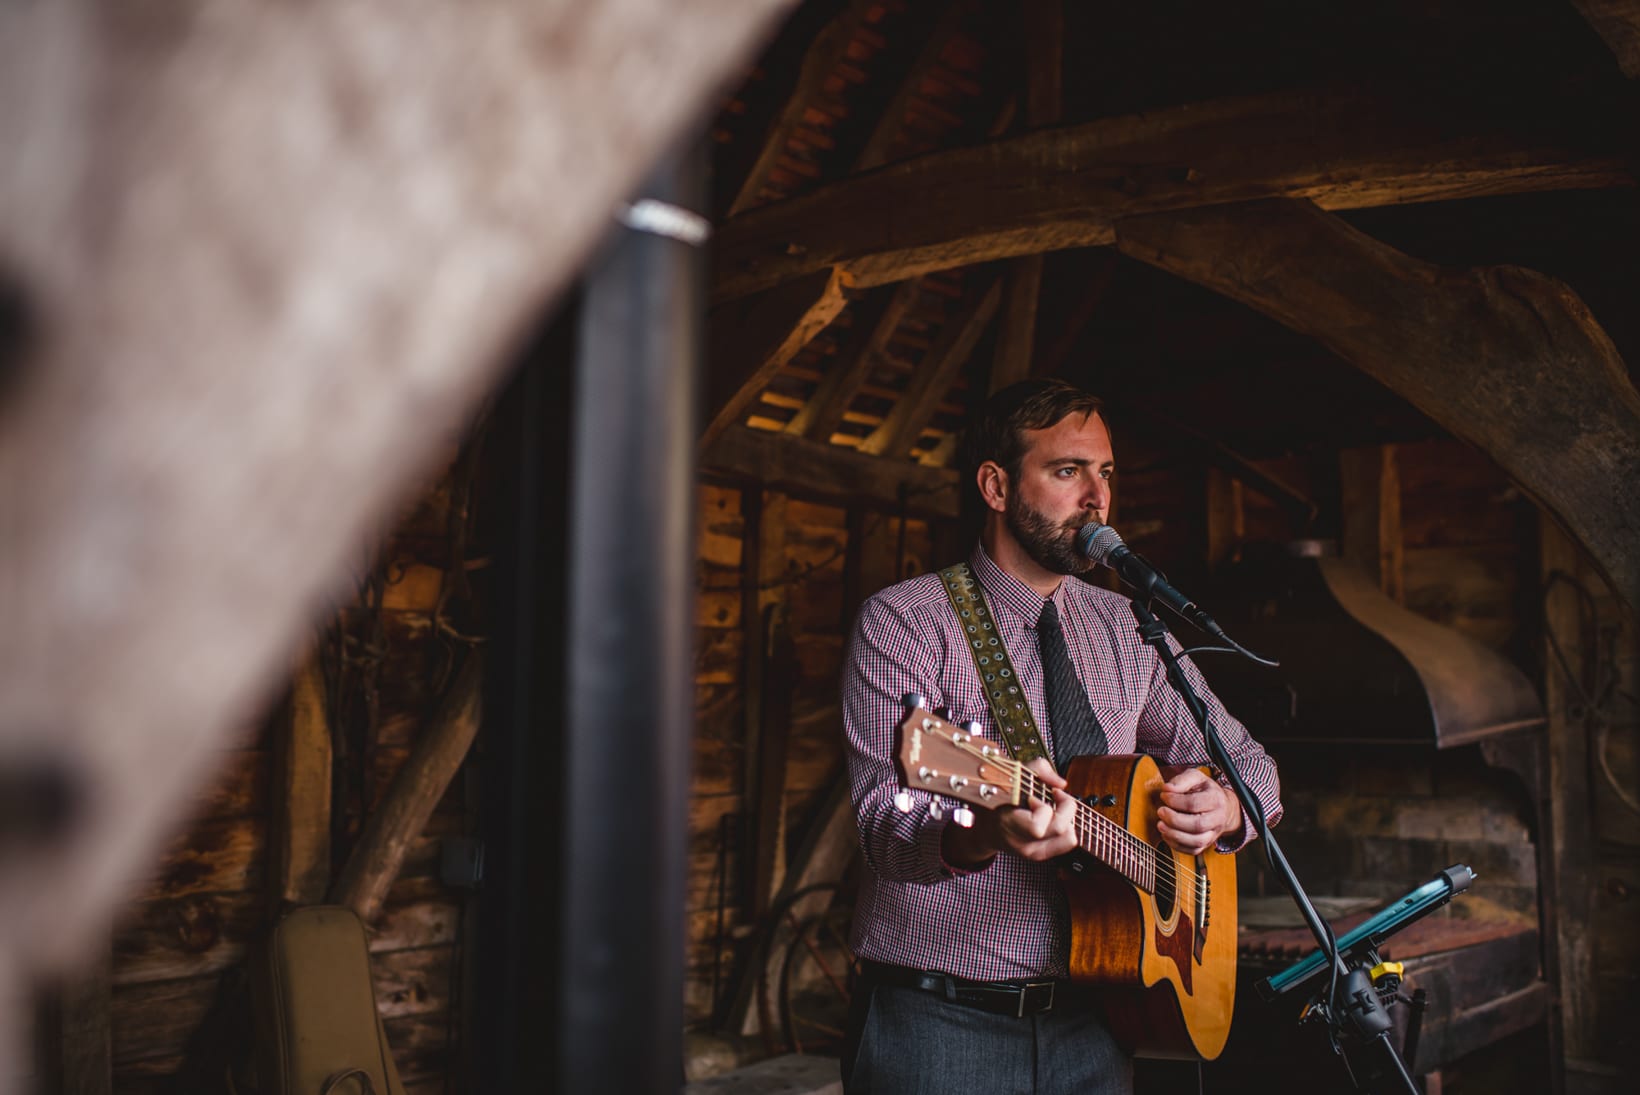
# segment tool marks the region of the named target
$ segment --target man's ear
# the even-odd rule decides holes
[[[994,461],[985,461],[979,467],[976,474],[977,485],[982,500],[989,509],[998,512],[1005,512],[1008,487],[1007,472]]]

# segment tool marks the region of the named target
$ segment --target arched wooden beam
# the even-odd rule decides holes
[[[1640,3],[1635,0],[1572,0],[1574,5],[1610,48],[1624,74],[1633,79],[1640,78]]]
[[[1633,179],[1601,135],[1578,140],[1568,119],[1527,121],[1511,113],[1416,99],[1401,101],[1348,93],[1271,95],[1198,104],[1031,133],[978,146],[932,153],[749,212],[722,225],[714,252],[713,300],[736,299],[835,264],[848,269],[862,287],[903,280],[932,270],[1064,248],[1111,244],[1115,221],[1125,216],[1270,197],[1305,197],[1330,210],[1531,191],[1630,185]],[[1602,134],[1585,110],[1574,119],[1589,133]]]
[[[1451,433],[1478,446],[1585,545],[1629,606],[1640,606],[1640,496],[1631,487],[1640,477],[1640,400],[1616,348],[1584,304],[1567,285],[1537,272],[1510,266],[1450,269],[1423,262],[1377,241],[1308,202],[1277,200],[1124,220],[1116,228],[1121,252],[1236,299],[1317,340],[1405,398]]]

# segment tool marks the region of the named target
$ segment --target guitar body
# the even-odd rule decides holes
[[[1155,821],[1164,777],[1154,760],[1142,755],[1077,757],[1065,773],[1069,792],[1077,798],[1075,825],[1079,845],[1091,858],[1086,871],[1064,871],[1071,916],[1070,977],[1096,987],[1106,1002],[1108,1026],[1132,1052],[1153,1056],[1213,1059],[1221,1053],[1227,1040],[1234,1004],[1237,954],[1235,857],[1210,850],[1202,856],[1187,856],[1164,845]],[[904,786],[987,810],[1052,800],[1051,788],[1026,767],[1008,757],[999,744],[955,727],[911,702],[900,732],[898,762]],[[973,824],[971,809],[952,814],[956,824]],[[909,789],[895,799],[904,811],[914,807]]]
[[[1100,985],[1107,1004],[1107,1021],[1116,1037],[1132,1051],[1151,1056],[1215,1059],[1226,1044],[1234,1006],[1237,938],[1235,857],[1212,850],[1196,858],[1165,847],[1155,825],[1163,776],[1153,758],[1137,755],[1076,758],[1066,773],[1069,792],[1158,852],[1159,876],[1165,876],[1168,861],[1173,865],[1173,880],[1161,879],[1154,894],[1145,892],[1114,871],[1093,865],[1081,874],[1066,872],[1065,885],[1071,908],[1071,979]]]

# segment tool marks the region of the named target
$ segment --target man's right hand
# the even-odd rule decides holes
[[[1078,847],[1074,824],[1076,800],[1062,790],[1067,782],[1053,770],[1045,758],[1036,758],[1026,766],[1052,788],[1053,801],[1025,807],[1009,807],[977,812],[974,824],[970,829],[948,824],[942,835],[942,854],[947,864],[958,869],[975,870],[984,867],[1001,851],[1008,850],[1026,859],[1041,862],[1053,859]]]

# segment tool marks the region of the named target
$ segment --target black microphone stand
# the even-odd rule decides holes
[[[1289,891],[1332,970],[1328,991],[1307,1009],[1306,1018],[1316,1012],[1326,1024],[1334,1050],[1340,1054],[1356,1088],[1364,1091],[1341,1047],[1340,1035],[1347,1031],[1357,1037],[1380,1062],[1395,1090],[1417,1095],[1419,1091],[1389,1036],[1393,1023],[1365,965],[1348,968],[1330,925],[1319,915],[1270,830],[1260,802],[1245,783],[1211,721],[1210,714],[1183,671],[1179,658],[1167,641],[1168,628],[1139,599],[1130,602],[1142,640],[1156,650],[1165,665],[1169,681],[1185,703],[1203,734],[1209,758],[1227,777],[1246,818],[1250,819],[1263,843],[1267,860],[1280,883]],[[1341,981],[1345,991],[1337,992]]]

